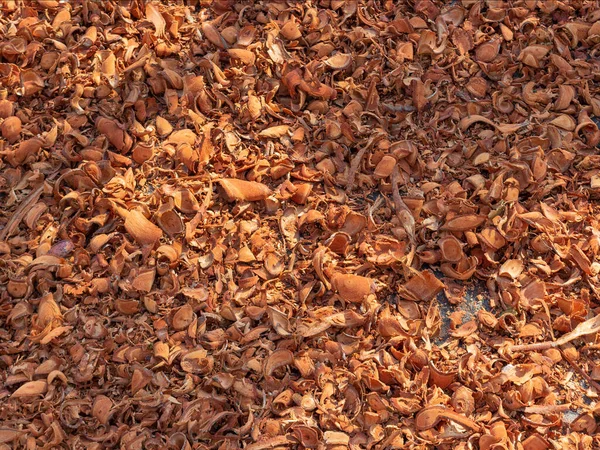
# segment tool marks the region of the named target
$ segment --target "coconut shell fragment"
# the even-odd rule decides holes
[[[453,218],[449,220],[443,225],[441,229],[447,231],[471,231],[475,229],[485,221],[484,217],[473,215],[467,215],[463,216],[458,216]]]
[[[130,135],[124,130],[120,124],[115,121],[103,117],[99,117],[96,122],[96,127],[99,133],[105,136],[114,147],[121,153],[127,153],[131,148],[133,144],[133,141]]]
[[[429,406],[419,411],[415,418],[415,423],[418,430],[427,430],[437,425],[440,421],[444,420],[455,423],[465,428],[475,431],[479,429],[479,425],[475,422],[462,415],[442,406]]]
[[[228,201],[257,201],[265,199],[271,195],[271,190],[264,184],[256,182],[237,179],[222,179],[218,181]]]
[[[155,225],[143,215],[140,211],[135,210],[126,213],[124,226],[128,233],[141,245],[153,245],[162,237],[163,233],[160,228]]]
[[[411,277],[409,281],[399,287],[399,295],[406,300],[421,301],[428,301],[435,297],[444,288],[444,284],[429,270],[417,273]]]
[[[1,123],[0,127],[0,131],[2,135],[9,143],[13,143],[19,138],[22,128],[22,123],[20,119],[16,116],[12,116],[7,118]]]
[[[331,279],[332,286],[342,299],[349,302],[356,303],[362,302],[367,295],[375,292],[375,285],[373,280],[367,277],[350,274],[346,274],[334,273]]]
[[[338,53],[326,59],[325,63],[327,66],[335,70],[344,70],[350,67],[353,61],[352,55],[342,53]]]
[[[12,393],[11,397],[16,398],[22,398],[42,395],[46,393],[48,389],[48,385],[47,381],[43,380],[38,380],[36,381],[30,381],[24,384]]]
[[[107,423],[110,417],[113,404],[110,398],[109,398],[104,395],[98,395],[94,400],[92,408],[92,415],[97,419],[99,423],[103,425]]]

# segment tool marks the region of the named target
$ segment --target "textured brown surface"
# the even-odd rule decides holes
[[[599,449],[596,427],[600,364],[598,355],[599,227],[600,7],[597,1],[268,1],[201,0],[192,2],[0,0],[0,449],[347,449]]]

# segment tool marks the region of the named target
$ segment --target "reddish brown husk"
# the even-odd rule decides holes
[[[600,155],[599,13],[597,1],[275,0],[104,1],[0,0],[0,448],[179,449],[446,449],[519,450],[600,448],[598,394],[600,387]]]

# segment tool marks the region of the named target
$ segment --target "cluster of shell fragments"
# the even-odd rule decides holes
[[[343,449],[539,450],[600,448],[597,422],[600,417],[600,150],[600,7],[597,0],[76,0],[0,0],[0,449],[230,450]]]

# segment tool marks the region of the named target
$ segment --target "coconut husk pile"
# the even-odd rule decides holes
[[[597,422],[600,417],[600,298],[600,9],[594,0],[411,0],[258,0],[105,0],[0,0],[0,449],[251,449],[438,449],[527,450],[600,448]]]

